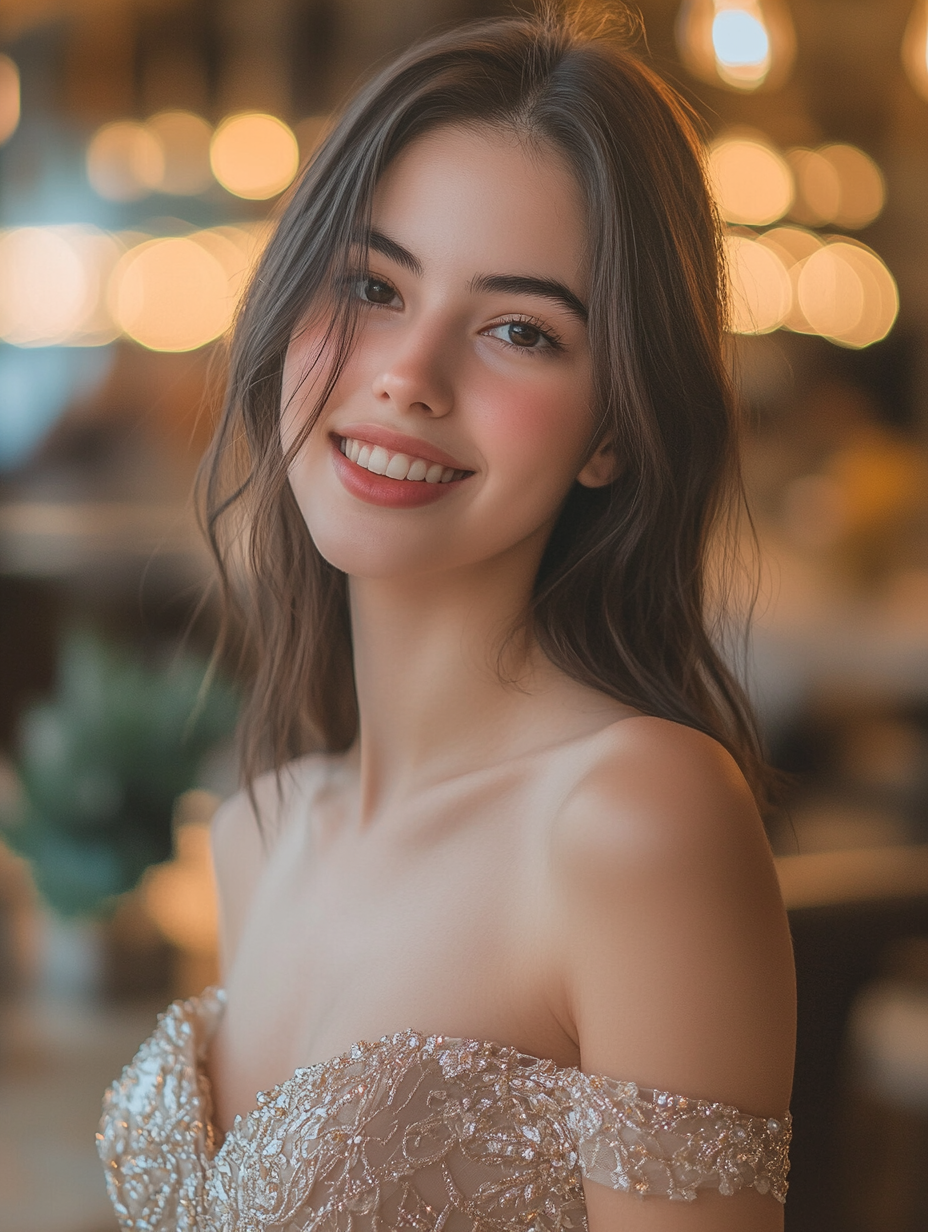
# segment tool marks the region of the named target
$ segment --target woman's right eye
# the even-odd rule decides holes
[[[356,293],[361,300],[375,305],[390,305],[397,297],[397,292],[390,284],[383,279],[368,275],[360,277],[355,284]]]

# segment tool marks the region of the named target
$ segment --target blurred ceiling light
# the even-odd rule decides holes
[[[151,350],[173,352],[193,350],[215,339],[229,326],[234,306],[226,271],[214,255],[191,238],[152,239],[132,249],[121,258],[110,281],[108,301],[114,319],[128,336]]]
[[[778,226],[765,232],[757,239],[762,245],[774,247],[788,265],[798,263],[822,247],[822,241],[816,234],[803,228],[791,226]]]
[[[882,173],[876,163],[866,153],[854,146],[846,144],[831,144],[821,148],[818,153],[836,172],[840,186],[839,203],[832,220],[839,226],[850,229],[862,228],[874,220],[881,212],[885,202],[885,183]]]
[[[904,67],[913,87],[922,98],[928,101],[928,0],[917,0],[906,27],[902,48],[902,58]]]
[[[722,217],[728,222],[756,225],[765,225],[777,220],[791,208],[794,192],[793,177],[788,165],[778,152],[762,140],[728,136],[714,141],[708,151],[709,176]]]
[[[122,202],[138,200],[160,186],[165,173],[165,153],[160,141],[148,127],[132,121],[117,121],[103,126],[94,135],[88,147],[86,159],[87,173],[91,184],[99,195],[109,200]]]
[[[795,33],[784,0],[684,0],[676,25],[677,44],[684,64],[696,76],[715,85],[721,84],[737,90],[752,91],[764,86],[770,88],[781,84],[788,74],[795,54]]]
[[[161,112],[151,117],[145,126],[160,144],[163,154],[163,170],[156,187],[162,192],[174,195],[194,195],[204,192],[213,182],[209,156],[212,128],[205,119],[189,111],[172,110]]]
[[[745,236],[734,234],[725,237],[725,242],[731,293],[731,332],[742,334],[759,334],[772,331],[783,323],[790,309],[792,294],[789,277],[783,261],[773,249]]]
[[[840,249],[842,258],[852,266],[860,279],[864,293],[864,303],[861,317],[857,324],[840,334],[833,336],[833,340],[845,346],[857,349],[869,346],[887,336],[896,320],[899,308],[898,290],[894,278],[881,258],[870,249],[856,242],[840,240],[828,246]]]
[[[808,322],[799,305],[798,292],[798,281],[804,261],[822,247],[822,240],[812,232],[797,227],[783,226],[773,228],[762,234],[757,241],[759,245],[770,248],[779,256],[787,271],[791,288],[791,305],[782,323],[785,328],[802,333],[817,333],[814,327]]]
[[[289,186],[298,171],[300,158],[297,139],[288,126],[274,116],[260,113],[242,113],[227,118],[218,127],[213,137],[210,150],[210,161],[215,178],[232,194],[248,199],[261,200],[275,196]]]
[[[6,55],[0,54],[0,144],[4,143],[16,130],[20,117],[20,79],[16,63]]]
[[[787,157],[795,175],[797,189],[796,198],[790,211],[791,217],[802,223],[813,226],[831,223],[850,229],[865,227],[878,216],[885,202],[885,183],[880,169],[868,155],[856,147],[845,144],[831,144],[814,151],[800,148],[789,151]]]
[[[67,236],[82,262],[87,282],[87,297],[84,312],[76,327],[65,341],[70,346],[92,347],[106,345],[117,338],[120,333],[107,307],[106,289],[111,275],[124,251],[124,246],[112,236],[93,227],[67,227]]]
[[[40,346],[61,344],[79,327],[87,312],[92,291],[85,267],[75,247],[58,228],[27,227],[9,231],[0,238],[0,338],[19,346]]]
[[[795,148],[788,151],[786,156],[795,178],[796,194],[789,215],[802,224],[814,226],[833,221],[840,207],[841,187],[837,168],[819,152],[802,148]]]
[[[878,256],[865,246],[842,239],[828,243],[803,261],[797,287],[799,305],[805,318],[813,329],[836,343],[853,348],[862,348],[880,340],[889,333],[898,312],[898,294],[893,277]]]

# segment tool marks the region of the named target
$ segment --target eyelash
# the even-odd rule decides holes
[[[564,343],[560,336],[549,326],[532,316],[523,314],[513,314],[493,325],[489,326],[488,330],[498,329],[511,324],[525,324],[537,329],[542,338],[547,342],[548,346],[543,348],[533,347],[520,347],[503,339],[495,339],[508,348],[522,353],[536,355],[544,354],[548,350],[556,352],[565,350]]]
[[[548,347],[521,347],[504,339],[495,339],[509,349],[525,354],[540,355],[547,351],[561,351],[565,350],[562,338],[547,324],[528,314],[513,314],[485,328],[484,333],[512,324],[525,324],[537,329],[541,337],[545,339]],[[360,293],[360,287],[365,282],[376,282],[390,288],[397,297],[400,295],[389,279],[358,270],[347,279],[349,293],[353,292],[361,302],[372,308],[385,308],[391,306],[377,303],[363,297]]]

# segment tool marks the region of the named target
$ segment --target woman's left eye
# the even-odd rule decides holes
[[[384,280],[373,276],[361,276],[355,284],[355,290],[359,298],[368,303],[380,305],[388,305],[396,298],[397,294],[394,287]]]
[[[527,321],[512,320],[492,327],[484,332],[489,336],[497,338],[508,345],[521,350],[536,351],[560,349],[559,341],[537,325]]]

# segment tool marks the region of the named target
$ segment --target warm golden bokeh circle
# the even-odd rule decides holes
[[[229,326],[234,306],[227,274],[215,256],[191,237],[149,240],[132,249],[120,260],[110,284],[109,303],[114,318],[126,335],[151,350],[175,352],[193,350],[218,337]]]
[[[261,113],[243,113],[226,118],[219,126],[212,138],[210,157],[213,175],[230,193],[246,199],[261,200],[275,196],[288,187],[297,173],[300,159],[298,142],[290,128],[276,117]]]

